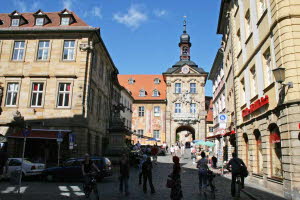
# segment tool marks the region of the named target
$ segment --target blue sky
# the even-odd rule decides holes
[[[21,12],[31,12],[41,9],[46,12],[59,11],[66,7],[74,12],[86,22],[92,26],[101,28],[101,35],[120,74],[160,74],[179,60],[179,50],[178,46],[179,38],[182,32],[183,16],[187,16],[187,32],[190,33],[192,46],[191,51],[191,59],[206,71],[209,72],[218,48],[220,47],[220,35],[216,34],[219,12],[220,0],[190,0],[186,1],[178,0],[8,0],[10,1],[0,0],[1,4],[1,12],[9,13],[16,9]],[[206,90],[206,95],[212,95],[211,81],[207,81]]]

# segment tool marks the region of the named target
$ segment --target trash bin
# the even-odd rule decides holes
[[[11,171],[10,178],[10,184],[13,185],[18,185],[19,184],[20,174],[21,176],[21,171],[20,170],[16,170],[12,172]]]

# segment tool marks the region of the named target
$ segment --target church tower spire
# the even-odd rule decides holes
[[[190,37],[187,33],[186,28],[186,16],[184,16],[183,30],[183,34],[180,37],[180,41],[179,46],[181,51],[180,56],[180,60],[190,60],[190,49],[191,45],[190,41]]]

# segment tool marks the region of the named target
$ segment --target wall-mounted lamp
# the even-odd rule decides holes
[[[274,75],[275,79],[276,82],[281,84],[285,86],[288,86],[288,88],[293,88],[293,82],[283,83],[285,80],[285,68],[280,67],[272,70]]]

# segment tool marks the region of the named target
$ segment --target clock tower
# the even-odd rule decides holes
[[[187,144],[194,140],[205,139],[205,118],[206,114],[205,109],[205,89],[204,89],[208,73],[206,72],[190,59],[190,50],[191,46],[190,37],[186,30],[186,17],[183,24],[183,32],[180,37],[179,47],[180,49],[180,60],[177,62],[163,74],[166,81],[167,89],[166,97],[167,101],[166,114],[166,142],[170,145],[178,141],[184,144]]]

